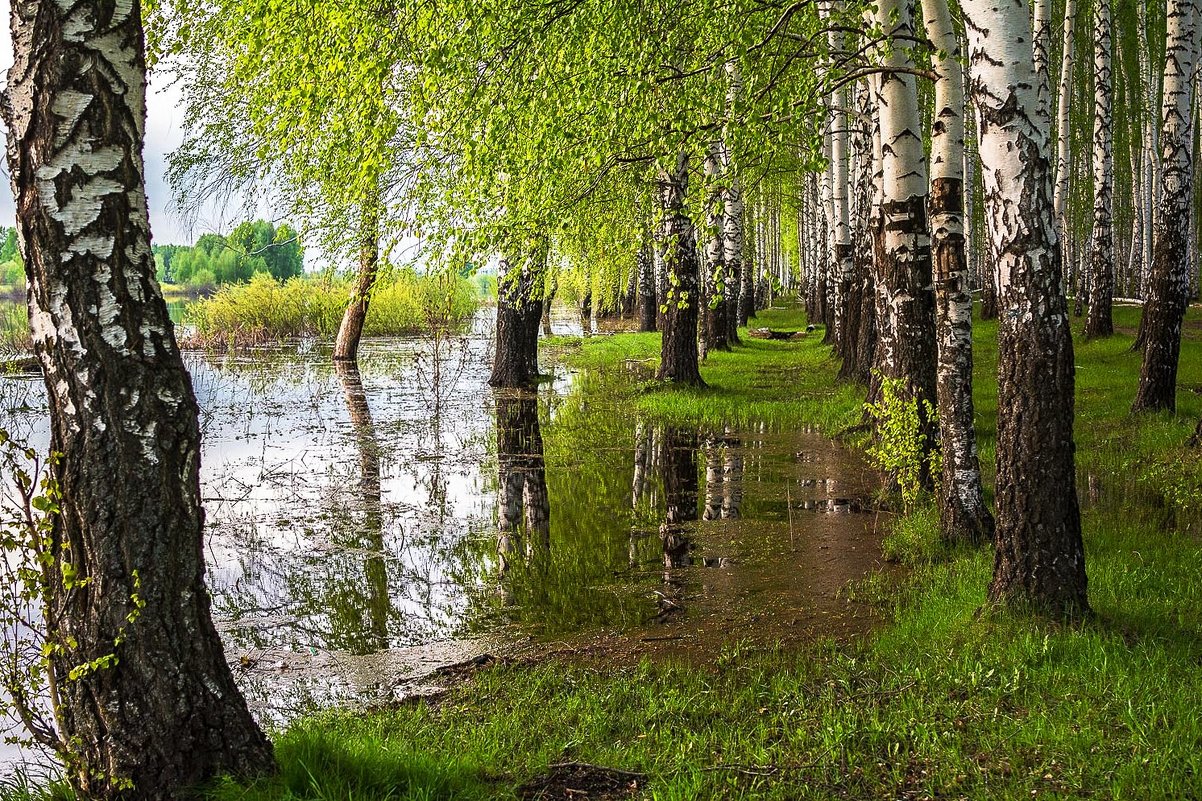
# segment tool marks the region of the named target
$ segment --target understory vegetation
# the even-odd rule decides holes
[[[341,278],[293,278],[283,283],[261,274],[245,284],[227,286],[188,308],[184,321],[195,329],[184,344],[202,347],[238,347],[310,337],[334,337],[350,299],[350,282]],[[418,274],[409,270],[397,270],[378,281],[372,292],[364,333],[367,337],[413,334],[440,328],[455,328],[466,322],[477,309],[480,297],[477,283],[453,274]]]
[[[1202,492],[1196,456],[1186,445],[1202,406],[1202,319],[1191,309],[1183,345],[1179,415],[1127,416],[1140,356],[1130,351],[1139,309],[1119,308],[1116,337],[1076,345],[1079,467],[1094,618],[1071,626],[983,606],[993,560],[989,549],[948,551],[940,543],[937,512],[924,502],[894,523],[885,553],[911,566],[903,579],[879,577],[846,589],[857,599],[886,609],[891,621],[863,641],[768,646],[728,642],[705,665],[572,657],[485,669],[438,700],[373,711],[331,711],[300,721],[275,739],[281,775],[249,786],[228,782],[212,790],[213,799],[396,799],[521,797],[523,785],[558,763],[590,763],[643,775],[629,778],[647,798],[1018,798],[1047,797],[1196,798],[1202,766],[1202,726],[1195,713],[1202,700],[1202,615],[1195,602],[1202,588],[1202,558],[1195,513]],[[703,368],[706,389],[663,388],[631,381],[632,401],[645,416],[685,424],[764,420],[777,427],[806,427],[854,437],[864,413],[857,388],[839,385],[820,334],[793,341],[746,340],[731,353],[712,353]],[[559,357],[590,369],[644,372],[656,349],[654,334],[556,340]],[[987,484],[992,484],[996,404],[994,323],[976,327],[978,429]],[[802,328],[804,320],[795,310],[770,310],[759,318],[774,328]]]

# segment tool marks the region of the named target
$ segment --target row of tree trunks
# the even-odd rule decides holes
[[[872,140],[874,120],[871,85],[866,79],[857,86],[857,114],[851,141],[853,153],[854,174],[851,218],[852,254],[852,270],[841,290],[845,307],[844,322],[840,337],[838,353],[842,359],[838,378],[867,384],[871,368],[875,334],[874,305],[871,301],[872,248],[870,215],[872,202],[873,156]]]
[[[655,272],[653,251],[653,245],[645,244],[639,249],[637,265],[639,274],[638,289],[638,308],[639,332],[656,332],[658,309],[655,287]]]
[[[10,174],[16,200],[17,228],[26,267],[32,340],[45,377],[51,428],[51,451],[62,455],[50,468],[61,492],[61,513],[52,516],[44,623],[55,648],[50,654],[51,697],[71,783],[82,798],[180,799],[188,788],[224,773],[246,776],[274,771],[272,748],[250,714],[227,665],[204,582],[198,407],[155,276],[144,182],[143,149],[146,79],[140,3],[103,0],[85,4],[16,0],[10,13],[15,55],[4,104]],[[72,669],[92,662],[100,666],[75,676]]]
[[[1199,61],[1200,13],[1198,0],[1170,0],[1167,13],[1167,42],[1163,84],[1162,120],[1160,137],[1163,179],[1157,207],[1149,300],[1145,303],[1141,335],[1143,342],[1143,358],[1138,389],[1133,405],[1133,411],[1175,410],[1176,387],[1182,328],[1189,295],[1190,269],[1187,260],[1194,157],[1190,81]]]

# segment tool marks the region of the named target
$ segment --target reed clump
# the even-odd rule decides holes
[[[335,335],[350,299],[351,285],[347,279],[328,277],[296,277],[281,283],[265,275],[256,275],[249,283],[227,286],[188,308],[183,321],[189,330],[182,340],[183,346],[204,348],[253,347],[308,338],[330,338]],[[460,327],[475,313],[479,303],[478,291],[470,280],[452,274],[419,274],[410,270],[396,270],[380,281],[373,291],[364,331],[365,336],[399,336]]]

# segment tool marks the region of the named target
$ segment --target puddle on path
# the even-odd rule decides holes
[[[668,428],[639,421],[613,400],[612,377],[557,371],[536,393],[494,393],[487,385],[493,316],[485,310],[464,337],[375,340],[364,344],[359,371],[334,368],[324,347],[266,349],[238,355],[187,354],[203,417],[202,481],[207,519],[206,550],[215,617],[240,683],[259,717],[274,726],[315,707],[349,701],[383,702],[422,686],[422,678],[441,665],[548,642],[619,641],[638,653],[652,650],[708,659],[726,643],[751,640],[788,642],[861,633],[874,620],[871,609],[847,599],[846,586],[881,567],[877,516],[867,501],[878,481],[858,456],[815,433]],[[46,445],[39,377],[3,379],[6,422],[40,448]]]

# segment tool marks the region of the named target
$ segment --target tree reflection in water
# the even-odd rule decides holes
[[[335,361],[335,369],[342,387],[359,457],[359,496],[362,518],[361,530],[367,555],[364,565],[366,604],[365,611],[369,629],[378,649],[388,648],[388,620],[392,610],[384,550],[381,502],[381,478],[380,447],[357,362]]]
[[[494,394],[498,461],[498,498],[497,503],[498,533],[497,548],[502,574],[508,571],[515,557],[523,554],[528,561],[534,562],[550,548],[550,506],[547,485],[543,442],[538,415],[538,399],[535,393],[527,391],[495,390]]]

